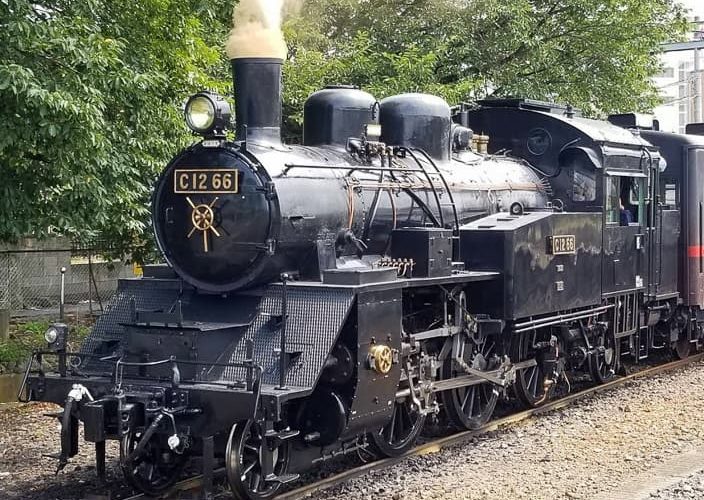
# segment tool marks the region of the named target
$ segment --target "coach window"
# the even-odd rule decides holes
[[[668,181],[664,183],[664,202],[666,206],[670,209],[675,209],[679,208],[679,204],[677,188],[677,183],[674,181]]]

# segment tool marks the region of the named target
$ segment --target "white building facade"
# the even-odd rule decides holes
[[[692,50],[668,52],[662,54],[663,72],[654,78],[654,82],[660,91],[664,103],[654,110],[655,117],[659,120],[661,130],[669,132],[683,133],[687,124],[704,122],[704,50]],[[699,41],[704,40],[704,23],[699,16],[692,16],[693,31],[690,41]],[[704,10],[704,2],[695,9]]]

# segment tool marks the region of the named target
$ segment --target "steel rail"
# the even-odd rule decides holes
[[[673,371],[704,360],[704,353],[699,353],[682,360],[678,360],[649,368],[624,376],[619,377],[604,384],[590,387],[547,403],[537,408],[532,408],[494,420],[476,430],[468,430],[427,442],[412,449],[398,457],[380,459],[333,475],[316,482],[305,485],[277,495],[274,500],[293,500],[325,490],[368,473],[385,469],[401,463],[408,458],[438,452],[447,447],[463,443],[487,433],[502,429],[529,419],[535,416],[565,408],[589,396],[610,390],[635,380]],[[172,498],[176,494],[196,490],[202,486],[203,476],[199,475],[177,482],[168,495],[161,498]],[[138,493],[123,500],[145,500],[149,497]],[[214,471],[215,476],[222,476],[226,470],[222,468]]]
[[[170,489],[168,493],[158,498],[164,498],[162,499],[172,498],[175,494],[194,491],[200,489],[203,483],[203,475],[197,475],[178,482]],[[149,497],[142,493],[124,498],[123,500],[143,500],[154,499],[154,497]],[[213,471],[214,477],[220,477],[225,475],[225,468],[220,468]],[[109,499],[111,497],[105,497]]]
[[[679,369],[704,359],[704,352],[689,357],[683,360],[679,360],[650,368],[625,376],[619,377],[607,383],[591,387],[537,407],[494,420],[476,430],[469,430],[434,440],[416,447],[398,457],[383,459],[365,464],[359,467],[347,470],[316,482],[283,493],[275,497],[278,500],[293,500],[324,490],[361,476],[370,472],[382,470],[403,462],[407,458],[426,454],[435,453],[446,447],[466,442],[475,437],[513,425],[537,415],[547,413],[567,407],[588,396],[600,393],[622,385],[639,378],[643,378]]]

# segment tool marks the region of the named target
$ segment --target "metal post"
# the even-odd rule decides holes
[[[60,287],[60,306],[59,317],[60,321],[64,322],[65,304],[65,275],[67,270],[65,266],[60,269],[61,274]]]
[[[9,329],[11,312],[10,309],[0,309],[0,341],[7,341],[9,338]]]
[[[88,250],[88,293],[89,309],[89,313],[91,317],[93,316],[92,297],[91,281],[92,273],[92,259],[91,250]]]
[[[699,124],[702,120],[702,81],[703,79],[701,73],[700,55],[701,49],[695,47],[694,54],[694,92],[693,98],[694,116],[694,122]]]
[[[10,253],[0,258],[0,262],[7,263],[6,267],[7,279],[5,283],[0,283],[0,287],[4,287],[6,295],[6,300],[0,303],[1,304],[6,304],[0,308],[0,341],[7,341],[9,338],[9,326],[13,300],[12,295],[10,264],[11,258]]]
[[[213,498],[213,487],[214,465],[214,436],[203,437],[203,485],[201,498],[204,500],[209,500]]]
[[[287,283],[290,278],[289,274],[283,273],[281,276],[282,283],[281,320],[280,354],[279,365],[279,385],[276,389],[283,390],[287,387],[285,382],[287,366],[286,351],[286,339],[287,317]]]
[[[95,442],[96,464],[96,471],[98,479],[101,483],[105,482],[106,476],[106,441]]]

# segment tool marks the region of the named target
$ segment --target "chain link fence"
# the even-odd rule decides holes
[[[92,314],[101,312],[105,303],[115,293],[118,279],[134,277],[135,271],[132,266],[125,265],[122,261],[104,258],[105,251],[99,248],[70,246],[70,248],[56,248],[24,249],[0,251],[0,310],[9,310],[12,317],[26,317],[57,316],[60,304],[62,268],[64,272],[65,313]]]

